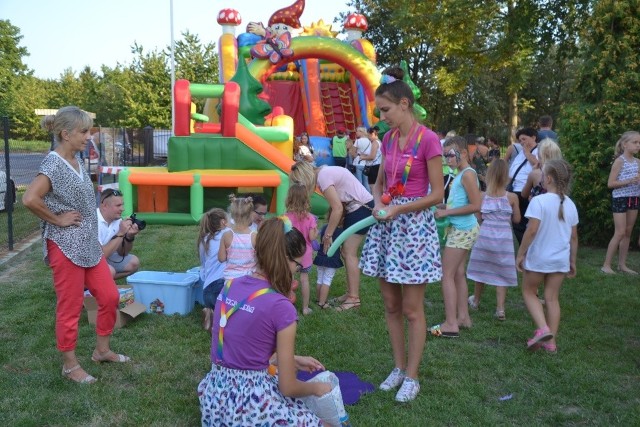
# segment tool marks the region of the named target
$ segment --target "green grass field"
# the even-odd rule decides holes
[[[580,248],[577,278],[566,281],[561,294],[562,317],[557,354],[528,353],[523,345],[534,329],[517,288],[507,296],[507,321],[494,321],[495,293],[489,286],[478,312],[472,312],[474,328],[462,332],[458,340],[428,339],[421,370],[421,392],[416,400],[406,405],[394,402],[394,393],[377,391],[363,396],[357,404],[348,408],[353,426],[565,425],[640,425],[640,279],[628,275],[606,276],[598,272],[605,252],[601,249]],[[60,377],[61,359],[55,348],[54,325],[55,298],[50,271],[41,261],[41,244],[37,244],[0,268],[0,417],[8,426],[194,426],[200,424],[196,386],[209,368],[210,337],[201,327],[199,305],[188,317],[145,314],[113,335],[113,349],[133,357],[130,365],[93,365],[89,359],[96,340],[94,331],[82,313],[77,353],[85,369],[99,379],[97,384],[82,387]],[[362,308],[342,313],[316,309],[312,315],[299,319],[297,353],[315,355],[331,371],[352,371],[377,386],[393,367],[377,281],[362,276]],[[195,249],[196,226],[148,226],[136,240],[135,249],[145,270],[182,271],[197,265]],[[439,284],[428,285],[425,305],[429,324],[440,322],[445,317]],[[336,276],[331,292],[334,297],[344,292],[344,270]],[[640,253],[631,251],[629,265],[640,271]]]

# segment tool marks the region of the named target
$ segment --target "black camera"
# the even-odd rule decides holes
[[[130,217],[131,220],[133,224],[136,224],[139,230],[143,230],[146,226],[146,222],[144,220],[138,219],[137,220],[136,215],[134,212]]]

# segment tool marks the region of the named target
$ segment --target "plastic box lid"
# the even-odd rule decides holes
[[[139,271],[127,277],[127,283],[136,284],[145,284],[168,285],[188,287],[193,286],[198,281],[199,277],[191,273],[150,271]]]

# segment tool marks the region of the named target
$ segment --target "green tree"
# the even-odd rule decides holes
[[[101,69],[102,76],[99,80],[98,89],[98,95],[93,104],[96,115],[95,125],[102,126],[119,127],[124,125],[129,112],[126,108],[126,104],[125,100],[127,91],[131,86],[130,73],[124,69],[121,65],[111,68],[103,65]]]
[[[54,92],[50,95],[50,103],[53,108],[60,108],[67,105],[74,105],[84,109],[86,108],[83,104],[84,99],[83,88],[75,73],[71,68],[67,68],[62,73],[57,81]]]
[[[124,121],[123,125],[130,127],[136,127],[140,128],[148,125],[160,128],[171,128],[171,85],[170,72],[166,55],[156,50],[145,52],[142,46],[134,44],[132,51],[136,56],[133,62],[126,72],[132,85],[125,92],[124,108],[131,114]]]
[[[560,129],[561,141],[566,158],[574,166],[574,184],[572,194],[581,215],[580,227],[581,241],[590,244],[606,244],[613,232],[610,204],[610,192],[607,187],[607,181],[613,159],[614,145],[624,131],[640,129],[640,4],[636,1],[602,0],[595,6],[593,14],[585,26],[582,36],[582,62],[575,90],[578,101],[562,108],[562,119]]]
[[[0,20],[0,116],[8,116],[14,121],[14,117],[16,113],[14,106],[16,98],[19,93],[16,87],[18,80],[22,77],[33,74],[23,62],[21,58],[30,55],[25,47],[19,45],[23,37],[20,33],[20,29],[12,24],[9,20]],[[12,128],[12,137],[15,136],[16,130]],[[26,117],[21,117],[21,121],[25,121]]]
[[[352,0],[349,4],[368,17],[370,27],[365,35],[376,47],[379,63],[384,66],[407,58],[412,79],[419,83],[424,94],[429,94],[427,107],[436,126],[470,131],[507,125],[515,129],[520,113],[536,107],[531,99],[520,99],[519,96],[533,76],[536,65],[552,47],[560,44],[569,46],[576,41],[576,31],[580,24],[581,13],[588,6],[589,0],[571,0],[557,1],[543,0],[497,1],[489,2],[481,0],[429,0],[418,2],[407,0]],[[563,59],[571,52],[571,48],[563,48]],[[489,95],[484,92],[488,87],[493,91]],[[483,112],[482,105],[491,106]]]
[[[48,137],[47,132],[40,128],[40,117],[35,114],[35,109],[48,107],[47,99],[50,93],[47,89],[47,82],[30,75],[22,75],[14,80],[11,91],[16,95],[12,96],[11,115],[12,119],[11,128],[11,133],[13,138],[36,139],[42,139],[46,140]]]
[[[187,31],[182,33],[183,39],[176,42],[175,45],[176,79],[185,79],[195,83],[219,83],[219,63],[215,43],[202,44],[198,36]],[[197,99],[196,103],[198,111],[202,111],[205,103],[205,99]],[[170,55],[170,46],[164,51],[169,58]]]

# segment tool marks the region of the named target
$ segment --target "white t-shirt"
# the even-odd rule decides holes
[[[202,243],[199,247],[199,256],[201,264],[201,267],[199,271],[200,278],[203,283],[203,287],[205,288],[214,281],[223,278],[223,274],[226,266],[226,261],[221,263],[218,259],[218,253],[222,236],[230,228],[225,228],[217,233],[209,242],[208,248],[208,252],[205,252]]]
[[[556,193],[546,193],[532,198],[525,214],[528,219],[534,218],[540,220],[538,231],[527,252],[524,263],[524,268],[528,270],[543,273],[568,272],[570,265],[570,245],[572,228],[578,224],[578,214],[575,204],[567,195],[564,199],[563,206],[564,219],[562,222],[558,217],[560,198]]]
[[[99,208],[97,208],[98,226],[98,240],[102,246],[106,245],[118,232],[122,219],[118,219],[113,221],[109,224],[104,218],[101,213]]]
[[[357,138],[354,144],[356,149],[357,155],[353,162],[354,165],[360,165],[364,166],[366,163],[366,161],[360,159],[360,154],[369,155],[371,150],[371,142],[367,137]]]
[[[514,159],[510,166],[509,171],[509,178],[511,179],[517,171],[517,175],[513,182],[513,192],[521,192],[523,188],[532,169],[532,165],[527,159],[524,153],[524,149],[522,149]],[[537,146],[532,151],[532,155],[537,158]],[[527,162],[520,168],[523,162]]]

